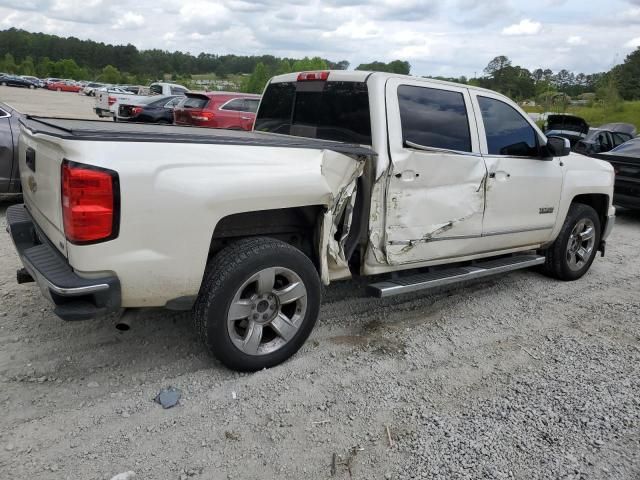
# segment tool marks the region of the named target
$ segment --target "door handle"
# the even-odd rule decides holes
[[[395,177],[404,181],[412,181],[419,177],[420,174],[412,170],[407,170],[400,173],[395,174]]]

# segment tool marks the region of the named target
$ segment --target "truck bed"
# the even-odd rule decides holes
[[[42,134],[70,140],[126,142],[183,143],[216,144],[254,146],[265,146],[327,150],[350,155],[374,156],[375,152],[370,147],[347,143],[324,140],[267,133],[180,126],[108,122],[96,120],[83,120],[29,116],[25,116],[19,123],[35,134]]]

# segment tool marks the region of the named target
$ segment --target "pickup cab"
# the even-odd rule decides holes
[[[85,319],[123,311],[130,316],[143,306],[192,311],[196,330],[213,354],[232,369],[253,370],[274,366],[294,354],[306,340],[318,317],[323,285],[357,276],[371,277],[370,293],[379,297],[409,293],[534,266],[560,280],[576,280],[588,271],[598,251],[603,252],[616,215],[612,203],[614,172],[607,162],[570,153],[568,139],[546,137],[519,107],[507,97],[488,90],[441,81],[385,73],[324,71],[280,75],[270,80],[264,92],[252,132],[27,117],[21,121],[20,162],[25,204],[9,207],[6,221],[25,269],[18,275],[21,281],[35,280],[60,317],[67,320]]]
[[[157,82],[151,84],[142,94],[136,95],[131,91],[118,87],[107,87],[95,90],[95,101],[94,112],[101,118],[112,118],[116,121],[118,121],[119,104],[124,103],[131,105],[137,105],[146,100],[151,95],[180,96],[189,91],[187,88],[181,85],[162,82]]]
[[[19,120],[20,114],[10,106],[0,102],[0,196],[13,196],[21,194],[21,187],[19,173],[18,156]]]

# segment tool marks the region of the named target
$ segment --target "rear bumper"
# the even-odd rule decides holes
[[[114,115],[113,111],[109,109],[103,109],[98,107],[94,107],[94,111],[98,116],[102,118],[105,117],[113,117]]]
[[[115,275],[106,275],[99,278],[88,279],[77,275],[67,261],[39,230],[24,205],[20,204],[8,208],[6,214],[8,231],[13,241],[24,267],[39,286],[43,294],[54,306],[54,313],[64,320],[84,320],[99,317],[120,310],[121,296],[120,282]]]

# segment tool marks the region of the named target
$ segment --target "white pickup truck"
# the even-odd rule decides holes
[[[148,94],[142,95],[138,95],[119,87],[106,87],[95,90],[95,101],[94,112],[101,118],[112,118],[117,121],[118,119],[118,111],[120,103],[126,103],[130,105],[138,105],[139,101],[147,99],[151,95],[182,95],[189,91],[186,87],[176,84],[161,82],[157,82],[151,84],[148,88]]]
[[[551,277],[573,281],[585,274],[614,226],[615,212],[612,202],[614,175],[612,167],[603,161],[570,153],[566,139],[547,137],[510,99],[488,90],[415,77],[381,73],[332,71],[288,74],[273,78],[264,91],[253,132],[138,125],[34,117],[22,119],[19,157],[25,204],[7,209],[8,227],[25,268],[18,272],[19,282],[35,280],[61,319],[76,320],[145,307],[192,310],[197,330],[213,354],[233,369],[254,370],[275,365],[293,355],[307,338],[318,316],[323,284],[359,275],[372,276],[371,293],[378,296],[402,294],[538,265]]]

